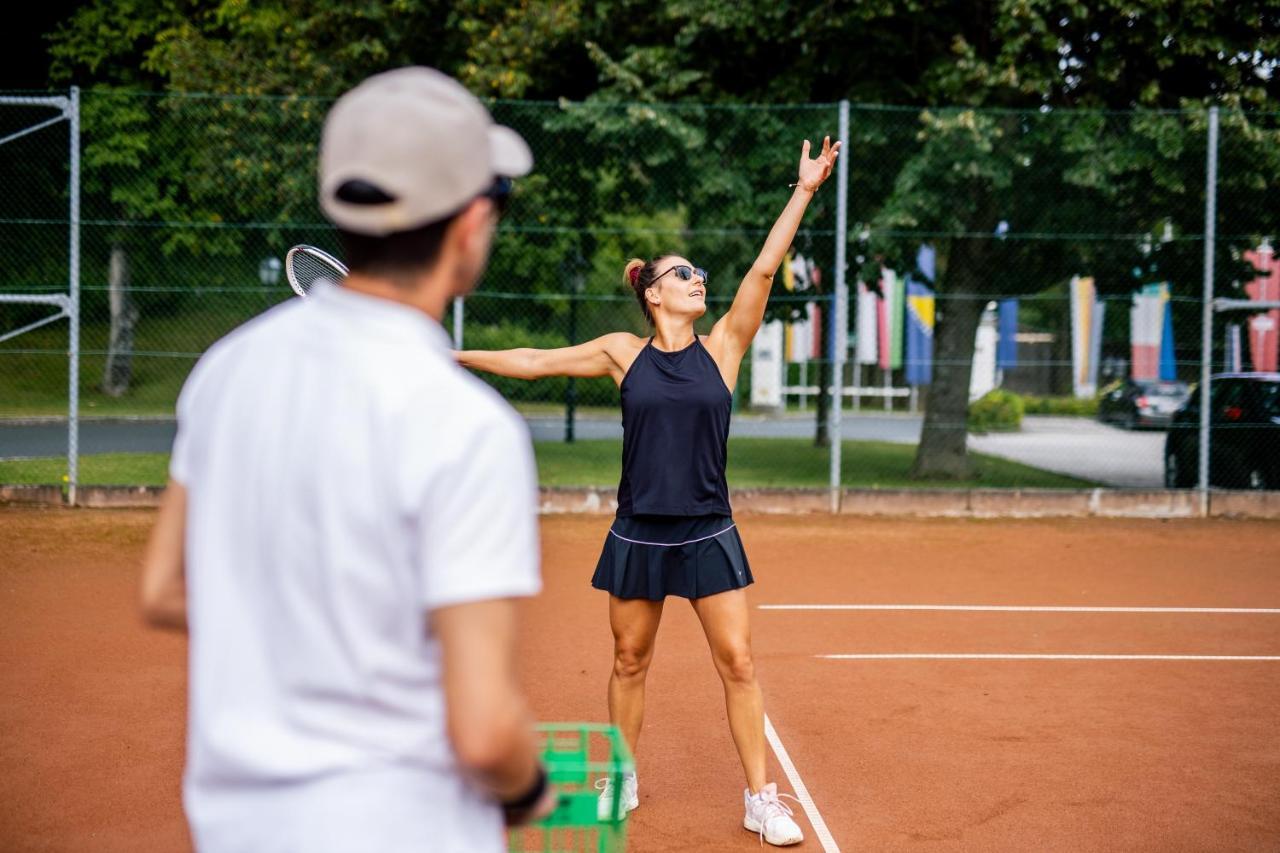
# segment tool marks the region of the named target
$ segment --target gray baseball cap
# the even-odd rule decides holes
[[[484,106],[455,79],[427,67],[406,67],[372,76],[339,98],[325,119],[320,148],[319,190],[322,211],[339,227],[360,234],[381,235],[412,229],[454,214],[489,187],[497,176],[520,177],[530,172],[534,161],[527,143],[512,129],[495,124]],[[392,200],[377,204],[354,203],[337,198],[338,188],[352,180],[374,185]]]

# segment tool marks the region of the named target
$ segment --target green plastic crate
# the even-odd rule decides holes
[[[559,792],[559,804],[552,814],[538,823],[509,831],[509,850],[515,853],[623,853],[626,841],[626,817],[621,813],[621,797],[614,797],[614,814],[610,820],[600,821],[597,811],[599,792],[595,786],[601,779],[612,779],[616,791],[621,791],[623,774],[633,772],[634,765],[626,744],[617,728],[611,725],[579,723],[548,723],[537,726],[543,759],[551,782]]]

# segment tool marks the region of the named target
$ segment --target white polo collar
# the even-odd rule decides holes
[[[354,291],[325,279],[314,283],[308,295],[308,301],[324,309],[338,311],[347,319],[355,318],[357,322],[372,324],[389,333],[411,335],[422,340],[439,353],[449,353],[452,349],[452,341],[439,323],[421,310],[389,299]]]

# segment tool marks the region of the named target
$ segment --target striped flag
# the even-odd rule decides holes
[[[883,296],[879,302],[878,334],[879,344],[879,365],[884,370],[901,369],[903,362],[903,339],[904,289],[901,281],[893,270],[883,269],[880,283]]]
[[[1073,388],[1075,397],[1091,397],[1095,394],[1105,305],[1097,299],[1093,277],[1072,277],[1070,289],[1071,299]]]

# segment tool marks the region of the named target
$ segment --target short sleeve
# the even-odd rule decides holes
[[[527,430],[515,414],[496,411],[484,422],[447,450],[427,489],[419,520],[418,572],[423,606],[428,610],[481,600],[535,595],[540,589],[536,471]]]
[[[193,466],[193,434],[196,422],[192,415],[193,401],[199,363],[196,370],[193,370],[184,384],[177,401],[176,407],[177,429],[170,457],[168,472],[171,479],[185,486],[190,486]]]

